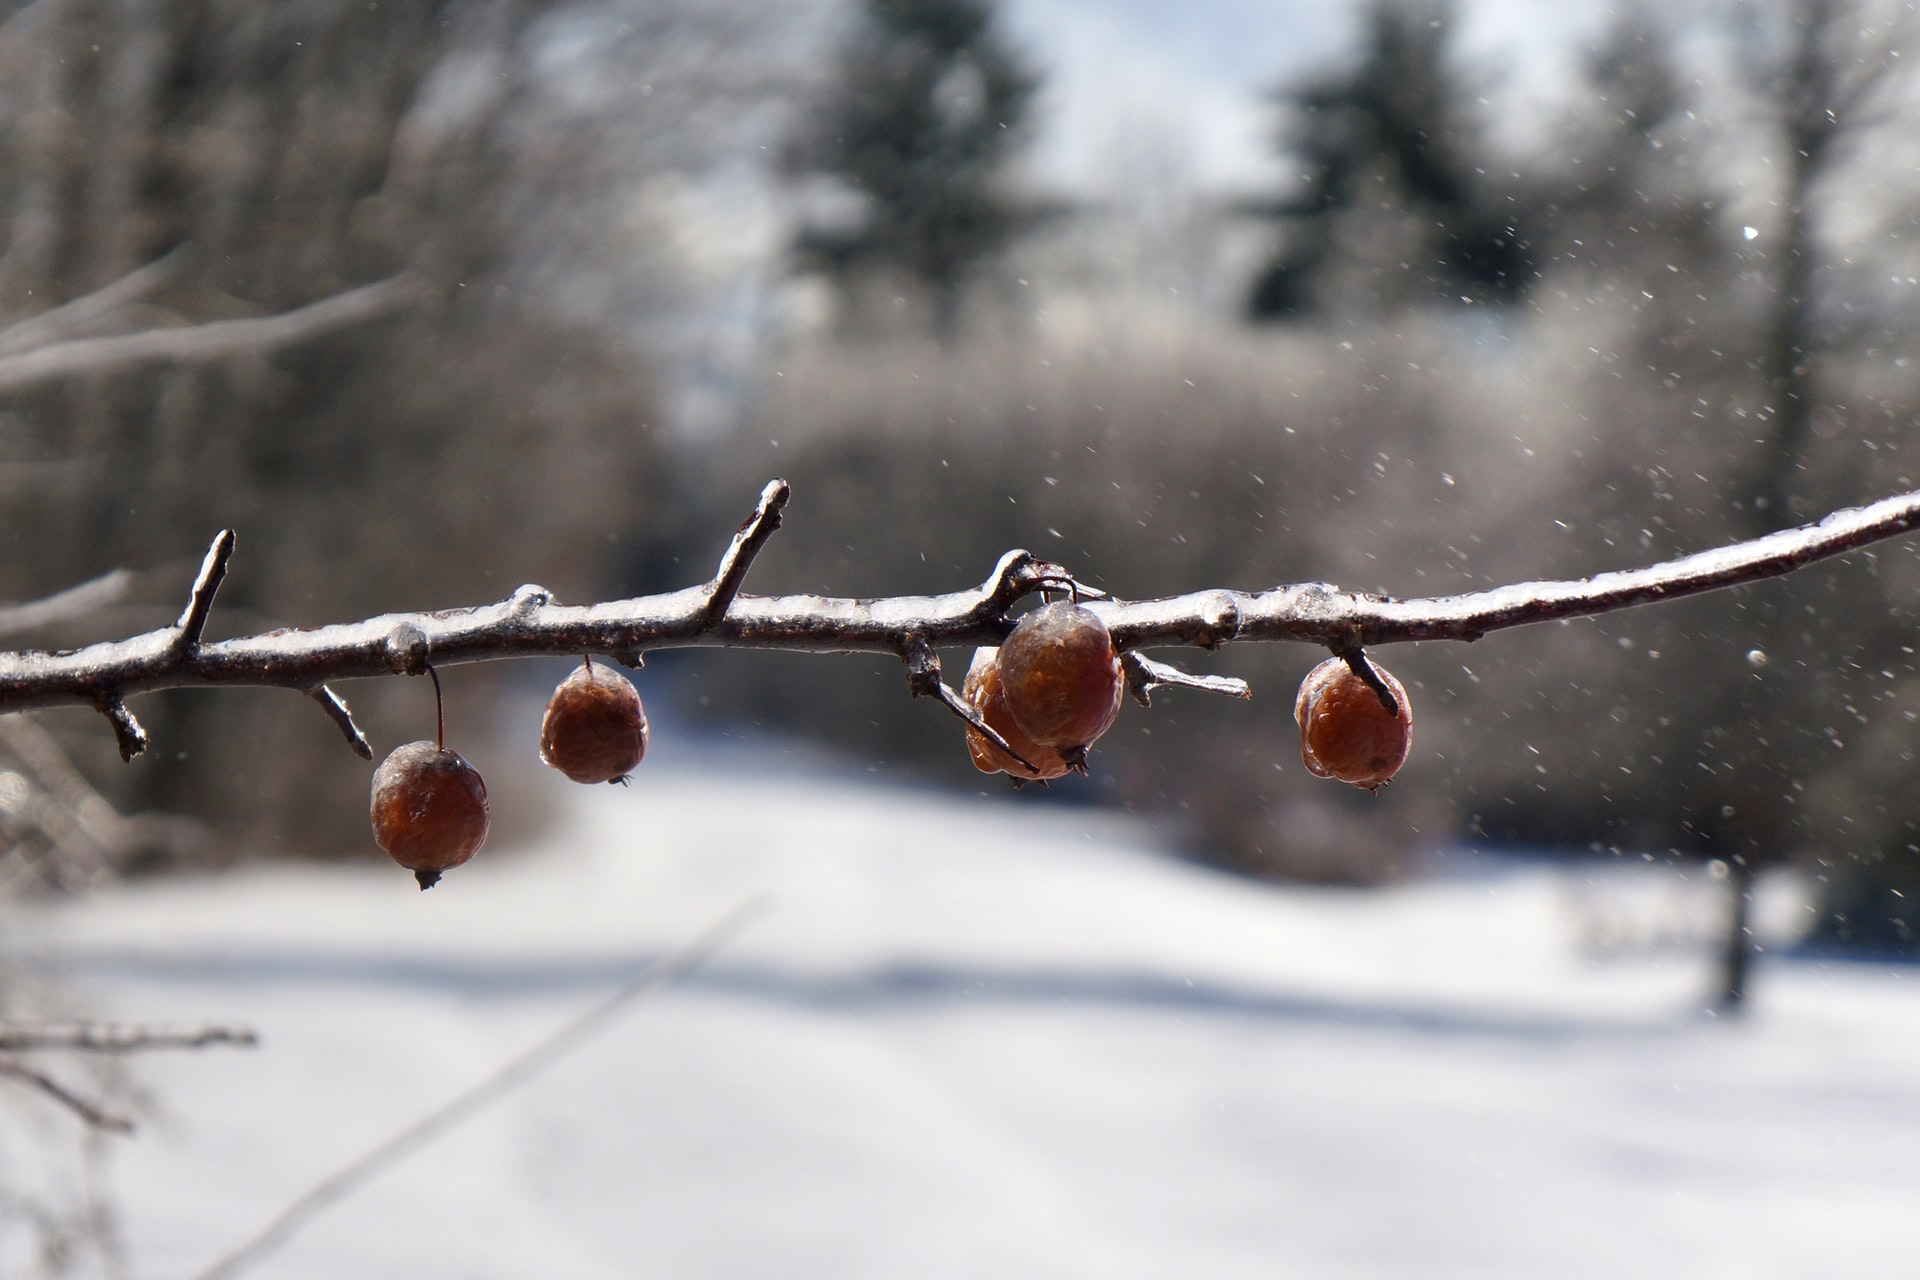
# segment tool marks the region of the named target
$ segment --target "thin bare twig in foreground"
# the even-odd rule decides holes
[[[570,1021],[484,1079],[437,1107],[305,1192],[273,1218],[255,1236],[196,1275],[194,1280],[232,1280],[274,1252],[317,1214],[347,1196],[392,1165],[486,1107],[577,1046],[640,999],[665,989],[708,959],[766,907],[765,898],[753,898],[737,906],[680,947],[651,964],[640,975],[595,1006]]]
[[[185,1028],[136,1024],[84,1023],[31,1024],[0,1022],[0,1053],[30,1050],[56,1050],[115,1053],[165,1049],[194,1049],[214,1045],[257,1046],[258,1036],[250,1027],[227,1024],[207,1024]]]
[[[0,1057],[0,1074],[23,1082],[73,1113],[93,1128],[123,1134],[132,1133],[134,1126],[131,1120],[103,1109],[96,1104],[70,1090],[46,1074],[8,1057]]]
[[[979,587],[938,595],[857,599],[806,595],[764,596],[736,592],[752,559],[777,524],[788,486],[775,480],[733,540],[713,581],[672,593],[590,605],[563,605],[531,583],[499,603],[430,612],[400,613],[309,629],[286,629],[218,642],[183,643],[205,611],[190,607],[176,626],[76,650],[0,652],[0,712],[61,705],[92,705],[109,717],[124,755],[137,754],[146,738],[124,699],[135,693],[174,687],[247,686],[292,688],[314,696],[352,743],[357,736],[343,703],[324,689],[331,681],[423,672],[432,666],[540,655],[606,653],[634,665],[649,648],[704,647],[891,653],[908,663],[931,649],[1000,643],[1014,624],[1009,611],[1023,597],[1059,583],[1059,570],[1025,551],[1009,551]],[[1474,640],[1494,630],[1599,614],[1770,579],[1920,528],[1920,490],[1830,515],[1817,523],[1642,568],[1574,580],[1524,583],[1449,597],[1397,598],[1348,592],[1324,583],[1291,584],[1256,592],[1214,589],[1154,600],[1087,599],[1122,651],[1175,646],[1211,648],[1233,641],[1304,641],[1344,654],[1366,646],[1412,641]],[[1135,667],[1130,674],[1137,692],[1162,684],[1245,695],[1233,681],[1185,680],[1170,666]],[[191,599],[209,605],[215,580],[204,570]],[[222,564],[231,534],[222,533],[208,557]],[[930,692],[917,670],[909,672],[917,691]]]

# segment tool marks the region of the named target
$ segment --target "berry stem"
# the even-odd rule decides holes
[[[1400,705],[1394,694],[1359,645],[1348,645],[1333,648],[1334,655],[1344,660],[1352,672],[1374,692],[1384,710],[1390,715],[1397,718],[1400,714]]]
[[[428,664],[426,669],[433,682],[436,702],[436,745],[441,751],[445,749],[444,736],[444,704],[441,685],[436,671],[432,665]],[[429,887],[423,884],[422,889]]]

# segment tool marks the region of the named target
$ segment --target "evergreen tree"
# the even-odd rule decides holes
[[[1292,125],[1282,145],[1301,175],[1296,192],[1259,210],[1284,226],[1282,248],[1257,280],[1248,305],[1254,319],[1273,319],[1362,301],[1388,307],[1421,295],[1494,304],[1521,297],[1533,279],[1524,207],[1512,192],[1493,190],[1476,165],[1476,128],[1464,105],[1471,93],[1447,58],[1452,12],[1450,0],[1375,0],[1368,16],[1368,36],[1362,55],[1351,67],[1276,95]]]
[[[856,306],[860,287],[874,280],[916,283],[924,292],[931,322],[939,333],[952,331],[963,294],[986,262],[1022,232],[1034,216],[1003,191],[1001,181],[1038,81],[995,27],[990,0],[863,0],[859,22],[840,51],[833,91],[809,119],[792,152],[793,168],[826,176],[856,198],[848,217],[814,221],[802,229],[795,248],[802,265],[825,272]]]

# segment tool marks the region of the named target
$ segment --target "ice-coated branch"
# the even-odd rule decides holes
[[[351,749],[365,760],[371,761],[373,757],[370,743],[354,720],[346,703],[329,687],[324,685],[309,691],[310,695],[341,731]]]
[[[606,653],[634,665],[649,648],[704,647],[891,653],[906,661],[944,647],[1000,644],[1012,626],[1011,607],[1026,595],[1070,581],[1062,568],[1022,551],[1008,552],[980,586],[940,595],[869,598],[744,594],[738,589],[754,556],[776,529],[789,487],[775,480],[736,535],[713,581],[672,593],[585,605],[561,605],[539,586],[523,586],[505,601],[449,610],[389,614],[358,621],[209,642],[197,639],[231,546],[227,533],[216,539],[180,621],[170,628],[74,650],[0,652],[0,712],[73,704],[94,705],[112,720],[124,755],[138,752],[146,737],[124,702],[136,693],[175,687],[250,686],[291,688],[315,697],[358,751],[358,730],[328,683],[476,661],[553,654]],[[1568,581],[1530,582],[1449,597],[1398,598],[1352,593],[1324,583],[1291,584],[1254,592],[1214,589],[1154,600],[1130,601],[1084,593],[1124,654],[1142,649],[1290,640],[1320,644],[1344,657],[1368,646],[1410,641],[1469,640],[1510,627],[1600,614],[1770,579],[1920,528],[1920,490],[1834,513],[1813,524],[1642,568]],[[1245,696],[1240,682],[1188,676],[1162,664],[1129,658],[1129,682],[1138,696],[1164,684]],[[920,657],[918,692],[937,694],[938,672]]]

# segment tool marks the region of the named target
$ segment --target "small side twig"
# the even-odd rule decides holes
[[[226,574],[237,539],[234,530],[226,529],[216,535],[207,552],[190,592],[188,601],[175,625],[175,637],[172,647],[177,653],[190,654],[199,644],[218,589]]]
[[[702,627],[710,627],[723,618],[742,585],[754,559],[781,525],[781,512],[791,495],[791,487],[785,480],[775,479],[765,486],[755,509],[740,525],[722,558],[700,615]]]
[[[906,657],[910,695],[915,697],[932,696],[979,733],[993,745],[1034,774],[1041,772],[1011,747],[1003,736],[985,722],[976,708],[944,682],[939,658],[924,636],[917,636],[910,644]]]
[[[352,750],[363,759],[371,761],[373,757],[370,743],[356,723],[348,706],[332,689],[324,684],[307,692],[342,732]]]
[[[1373,691],[1388,714],[1397,718],[1400,713],[1399,701],[1359,645],[1338,645],[1333,648],[1334,654],[1346,662],[1351,671]]]
[[[194,1280],[232,1280],[278,1249],[313,1217],[435,1138],[491,1104],[578,1045],[637,1001],[667,988],[708,959],[767,906],[764,897],[743,902],[680,947],[651,964],[633,980],[493,1072],[313,1186],[276,1215],[250,1239],[197,1274]]]
[[[95,1129],[125,1134],[133,1132],[134,1126],[131,1120],[106,1110],[70,1090],[46,1074],[8,1057],[0,1057],[0,1075],[15,1079],[30,1086],[71,1112]]]
[[[258,1034],[250,1027],[227,1024],[209,1024],[182,1028],[133,1024],[78,1023],[32,1024],[0,1022],[0,1052],[9,1053],[37,1050],[56,1050],[116,1053],[163,1049],[197,1049],[212,1045],[257,1046]]]
[[[1000,644],[1013,626],[1008,610],[1027,594],[1065,582],[1064,572],[1024,551],[1008,552],[979,587],[936,595],[848,598],[813,595],[762,596],[735,590],[748,556],[752,521],[718,581],[664,594],[576,606],[541,603],[525,593],[505,602],[403,614],[212,641],[176,653],[174,627],[76,649],[0,652],[0,711],[78,704],[107,708],[132,694],[177,687],[290,687],[304,692],[344,679],[424,672],[428,658],[438,665],[552,654],[607,653],[629,663],[653,648],[710,647],[903,654],[916,633],[938,648]],[[1782,532],[1654,565],[1572,581],[1524,582],[1456,596],[1404,599],[1346,592],[1325,583],[1303,582],[1252,592],[1218,588],[1154,600],[1086,599],[1121,651],[1229,643],[1291,641],[1338,647],[1440,640],[1470,641],[1505,628],[1593,616],[1779,577],[1826,559],[1920,530],[1920,489]]]
[[[1120,655],[1129,692],[1141,706],[1150,708],[1152,691],[1160,687],[1183,687],[1221,694],[1245,700],[1252,699],[1252,690],[1247,682],[1238,678],[1194,674],[1147,658],[1135,651],[1128,651]]]
[[[146,750],[150,740],[147,733],[122,700],[117,697],[104,697],[97,704],[97,708],[109,721],[113,728],[119,753],[124,762],[129,762]]]

